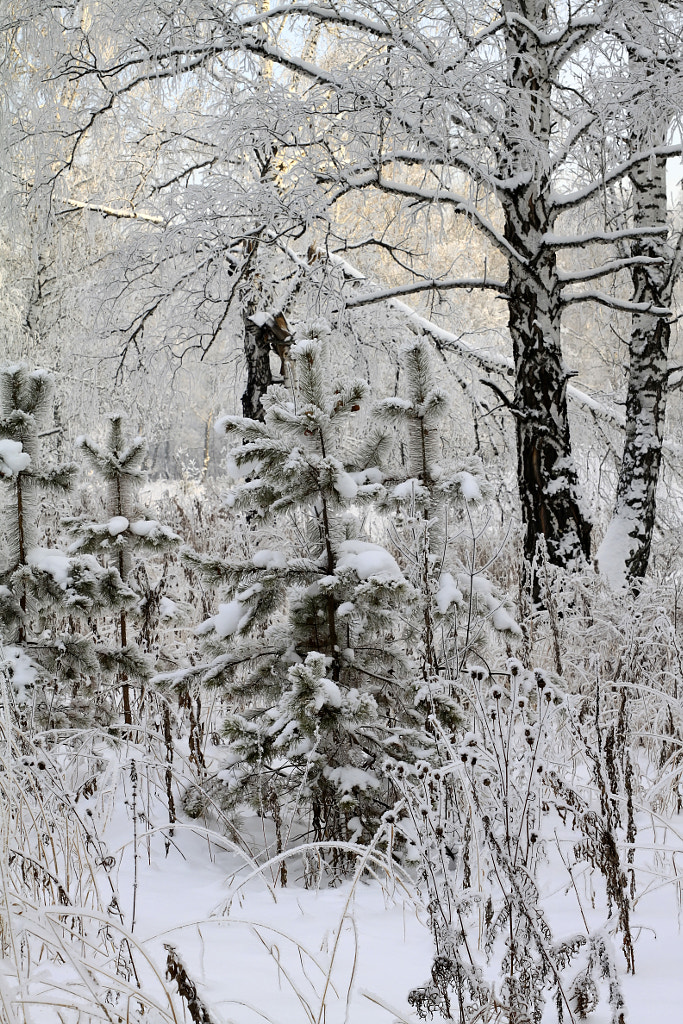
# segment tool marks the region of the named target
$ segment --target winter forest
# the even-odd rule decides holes
[[[683,6],[675,0],[0,0],[0,1024],[414,1024],[429,1019],[471,1024],[677,1024],[683,999],[683,483],[683,336],[678,326],[683,282]]]

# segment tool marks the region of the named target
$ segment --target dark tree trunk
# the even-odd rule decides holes
[[[248,418],[260,420],[264,420],[264,412],[261,399],[273,381],[270,362],[271,332],[266,324],[259,326],[247,315],[244,319],[245,326],[244,339],[244,348],[247,366],[247,384],[241,399],[242,403],[243,415]]]
[[[583,514],[578,501],[576,475],[573,467],[566,392],[567,374],[563,364],[560,341],[560,310],[559,289],[554,264],[554,254],[546,252],[520,271],[513,264],[509,277],[509,327],[512,338],[516,371],[515,410],[518,465],[518,481],[524,531],[524,555],[528,561],[534,560],[539,539],[544,538],[550,560],[557,565],[571,566],[589,558],[591,525]]]
[[[524,553],[527,560],[534,559],[539,539],[544,539],[551,562],[569,567],[589,557],[591,524],[584,516],[578,501],[576,475],[573,466],[567,404],[567,374],[562,361],[560,327],[562,303],[554,249],[546,241],[557,217],[551,203],[552,72],[547,49],[525,25],[530,21],[541,31],[548,17],[546,0],[505,0],[504,9],[509,18],[508,39],[508,100],[502,146],[501,179],[515,183],[499,192],[505,219],[505,237],[517,255],[510,258],[508,284],[509,320],[516,374],[514,407],[518,463],[518,479],[524,534]]]

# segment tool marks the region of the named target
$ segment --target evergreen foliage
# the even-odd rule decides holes
[[[259,547],[248,561],[233,565],[190,556],[211,580],[227,583],[234,596],[200,627],[206,651],[213,655],[204,672],[206,682],[223,685],[235,709],[225,724],[235,762],[231,780],[234,801],[248,797],[261,809],[270,802],[265,790],[306,803],[317,838],[347,838],[349,833],[366,834],[394,799],[381,770],[388,752],[411,759],[429,754],[430,740],[422,728],[424,717],[415,707],[415,669],[402,641],[405,617],[417,596],[392,555],[365,532],[361,510],[383,494],[381,462],[390,440],[359,416],[368,398],[368,386],[359,379],[330,386],[326,357],[327,325],[317,322],[293,346],[295,385],[271,387],[264,401],[265,422],[226,416],[219,427],[238,442],[228,455],[234,473],[248,477],[231,492],[232,508],[250,513],[252,524],[275,524],[287,541],[279,549]]]
[[[473,458],[458,464],[444,453],[443,424],[450,405],[447,394],[437,381],[428,342],[419,336],[401,350],[407,394],[384,399],[375,407],[378,418],[397,427],[404,464],[392,466],[385,481],[387,493],[377,505],[383,511],[391,537],[402,553],[408,577],[418,594],[419,612],[413,616],[406,643],[419,666],[423,681],[422,698],[426,710],[447,718],[446,705],[452,706],[451,689],[470,659],[483,660],[491,631],[511,635],[521,631],[477,560],[473,508],[481,505],[488,490],[480,460]]]
[[[98,645],[97,654],[103,671],[117,678],[122,692],[125,725],[131,725],[133,719],[130,694],[131,680],[140,683],[149,679],[153,665],[128,635],[128,611],[138,607],[141,599],[132,579],[135,551],[164,552],[179,542],[179,536],[156,520],[146,519],[136,501],[136,490],[144,476],[142,465],[146,452],[145,440],[139,436],[127,441],[124,431],[125,415],[116,412],[110,418],[108,437],[103,446],[85,437],[78,438],[78,444],[93,472],[106,484],[108,521],[94,522],[83,517],[69,519],[69,526],[75,539],[71,547],[71,552],[102,556],[109,561],[109,612],[116,617],[117,644],[103,642]],[[122,587],[129,599],[121,602]]]
[[[46,420],[51,405],[52,379],[43,369],[31,372],[21,364],[0,370],[0,449],[6,496],[1,513],[7,545],[5,565],[0,570],[0,624],[8,648],[15,700],[21,718],[27,725],[29,712],[34,720],[53,726],[81,724],[93,717],[92,695],[97,686],[98,664],[91,635],[79,632],[83,620],[104,607],[121,607],[135,598],[133,593],[123,585],[117,570],[107,570],[88,554],[69,554],[58,548],[39,546],[38,502],[42,492],[66,493],[72,485],[77,469],[74,463],[50,464],[42,458],[39,430]],[[107,714],[102,706],[95,714]]]

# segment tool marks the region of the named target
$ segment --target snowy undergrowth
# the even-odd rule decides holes
[[[582,1007],[592,1024],[642,1019],[655,982],[661,1021],[672,1021],[681,992],[675,969],[681,892],[675,857],[683,850],[683,821],[670,804],[672,764],[659,765],[648,746],[632,741],[631,797],[610,729],[618,724],[619,702],[586,708],[582,694],[565,697],[546,673],[526,674],[515,662],[493,677],[479,670],[462,679],[462,698],[470,706],[465,730],[456,740],[443,735],[442,765],[390,766],[403,797],[369,845],[300,842],[274,858],[274,825],[246,812],[242,821],[222,819],[219,807],[201,819],[169,820],[166,748],[152,714],[133,739],[87,731],[37,735],[32,739],[3,725],[1,782],[3,790],[3,956],[0,990],[7,1022],[181,1021],[248,1024],[252,1021],[376,1024],[419,1019],[414,1010],[430,1008],[464,1021],[580,1020]],[[208,746],[202,771],[191,759],[186,723],[177,722],[172,782],[178,808],[182,790],[201,786],[223,753]],[[476,1010],[457,998],[457,962],[479,986]],[[335,845],[348,855],[345,878],[332,869]],[[545,1005],[534,1015],[530,991],[545,994]],[[426,981],[434,986],[432,1003],[418,999]],[[626,947],[623,897],[626,901],[631,948]],[[11,697],[6,689],[4,723],[11,721]],[[281,862],[288,863],[287,888],[282,887]],[[627,1009],[623,1011],[616,994],[616,976]],[[526,994],[513,1005],[515,987]],[[626,975],[633,958],[637,974]]]
[[[33,607],[20,590],[35,569],[29,556],[8,578],[3,597],[18,595],[5,626],[0,766],[2,873],[0,997],[8,1024],[131,1022],[378,1024],[436,1016],[465,1024],[644,1020],[655,984],[664,1024],[675,1019],[680,881],[683,730],[678,686],[683,677],[676,588],[644,584],[639,595],[612,594],[593,573],[552,571],[542,553],[513,610],[510,582],[523,576],[484,502],[478,481],[467,470],[445,475],[436,461],[441,394],[431,388],[421,346],[414,346],[416,401],[390,401],[391,429],[421,440],[407,481],[397,465],[380,472],[373,462],[350,477],[351,456],[318,453],[314,421],[325,429],[346,410],[353,430],[362,387],[322,396],[314,407],[289,408],[289,392],[275,393],[267,427],[236,421],[273,462],[271,483],[294,467],[301,505],[294,510],[282,483],[287,514],[255,527],[251,480],[242,486],[248,511],[242,519],[209,496],[176,492],[130,519],[102,506],[97,492],[81,491],[69,522],[87,526],[95,557],[112,560],[130,523],[167,521],[197,553],[187,558],[130,546],[130,564],[118,561],[131,592],[125,617],[79,579],[64,554],[67,589]],[[39,549],[57,552],[64,509],[39,502],[34,525]],[[78,621],[98,660],[66,662],[60,645]],[[139,666],[113,658],[127,635],[140,651]],[[18,495],[16,460],[4,485],[10,501]],[[202,661],[207,632],[215,637],[215,663]],[[270,513],[275,492],[264,489],[263,506]],[[367,498],[368,517],[360,516],[359,491]],[[59,657],[36,660],[39,646]],[[314,470],[302,477],[303,451]]]

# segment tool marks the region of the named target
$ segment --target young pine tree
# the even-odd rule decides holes
[[[316,839],[340,839],[368,834],[395,797],[382,768],[388,755],[411,760],[428,753],[431,741],[423,728],[424,717],[415,707],[415,671],[401,640],[405,617],[417,595],[391,554],[364,531],[361,510],[383,494],[381,464],[388,440],[361,415],[369,393],[366,383],[355,380],[331,386],[326,360],[327,326],[317,323],[293,345],[294,387],[273,386],[264,400],[265,422],[228,416],[219,425],[236,442],[229,455],[233,475],[243,477],[230,498],[235,509],[248,512],[258,547],[251,557],[239,564],[189,556],[212,582],[227,584],[233,597],[199,628],[211,659],[204,670],[204,681],[221,686],[234,709],[225,726],[232,750],[231,797],[235,803],[248,798],[263,813],[290,802],[309,814]],[[281,539],[272,547],[273,528]]]
[[[89,466],[107,486],[107,521],[98,523],[82,518],[70,520],[71,533],[76,537],[70,550],[81,553],[92,553],[106,557],[121,579],[131,591],[135,591],[132,578],[135,554],[138,550],[162,552],[177,544],[181,538],[157,521],[145,518],[137,503],[136,492],[144,475],[141,467],[146,453],[146,443],[140,436],[127,441],[124,434],[125,415],[118,413],[111,415],[108,437],[104,445],[99,445],[85,437],[78,438],[78,443]],[[141,684],[151,676],[151,666],[130,636],[130,605],[113,605],[111,610],[115,617],[117,644],[100,644],[97,653],[103,668],[116,676],[122,695],[124,723],[131,726],[133,720],[130,691],[132,680]],[[139,604],[139,594],[135,603]]]
[[[485,486],[483,470],[478,459],[456,464],[444,452],[443,426],[449,407],[448,395],[437,383],[428,342],[420,336],[404,347],[402,352],[407,394],[382,400],[375,410],[379,419],[396,427],[404,455],[404,466],[393,468],[382,508],[391,523],[391,531],[404,556],[406,574],[419,594],[419,612],[413,619],[411,651],[420,668],[423,681],[422,695],[425,711],[447,719],[451,685],[471,658],[479,662],[485,654],[489,630],[518,635],[520,631],[482,568],[477,566],[477,533],[472,520],[472,507],[481,503]],[[463,552],[469,555],[468,563],[463,561]]]
[[[80,631],[85,617],[105,605],[124,604],[134,596],[123,584],[117,572],[106,570],[91,556],[72,556],[59,548],[39,546],[40,534],[39,508],[41,496],[48,492],[67,493],[77,470],[75,464],[49,465],[41,452],[40,427],[46,422],[51,406],[52,380],[44,370],[30,372],[23,364],[0,369],[0,475],[3,479],[2,530],[6,545],[0,565],[0,632],[8,646],[6,653],[13,672],[14,692],[23,725],[29,725],[28,708],[33,719],[51,727],[86,723],[94,711],[92,690],[97,687],[98,665],[91,636]]]

